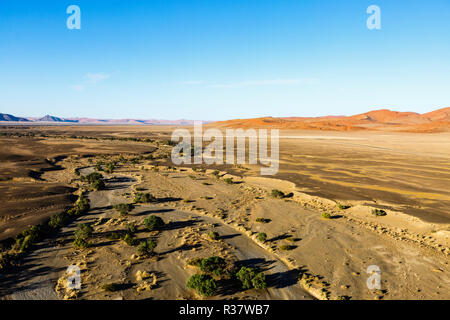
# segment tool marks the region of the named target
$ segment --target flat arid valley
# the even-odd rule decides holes
[[[25,312],[47,316],[86,315],[96,319],[140,314],[180,320],[225,319],[288,319],[312,313],[327,318],[371,313],[393,317],[393,310],[410,319],[407,313],[448,314],[450,295],[450,1],[275,0],[241,1],[168,0],[160,1],[99,1],[1,0],[0,5],[0,303],[3,313],[26,319]],[[363,306],[363,313],[356,312],[355,306]]]
[[[17,123],[1,126],[1,183],[0,233],[2,242],[0,293],[2,299],[290,299],[450,299],[449,281],[450,227],[450,132],[410,132],[403,130],[331,130],[279,129],[279,170],[275,176],[260,176],[260,164],[210,165],[174,165],[170,156],[175,143],[170,142],[172,131],[180,128],[192,131],[192,127],[148,125],[51,125],[47,123]],[[189,284],[189,279],[196,274],[214,280],[214,286]],[[70,265],[79,269],[80,288],[75,289],[70,286]],[[203,129],[214,128],[224,129],[235,125],[219,122],[204,125]],[[379,288],[369,286],[374,275],[379,276]]]

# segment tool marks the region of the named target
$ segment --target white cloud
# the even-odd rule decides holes
[[[88,73],[83,76],[83,80],[80,84],[71,85],[71,89],[75,91],[83,91],[86,87],[95,85],[109,78],[110,78],[110,74],[100,73]]]
[[[253,80],[238,82],[222,84],[216,84],[210,85],[210,87],[219,88],[235,88],[255,86],[275,86],[298,85],[312,85],[320,83],[319,79],[313,78],[296,78],[294,79],[283,79],[261,80]]]
[[[182,82],[182,84],[189,85],[196,85],[201,84],[204,82],[202,81],[186,81]]]
[[[78,84],[76,85],[72,85],[71,88],[75,91],[83,91],[85,87],[84,85]]]
[[[110,78],[110,76],[109,74],[99,73],[89,73],[84,76],[84,77],[88,83],[95,84]]]

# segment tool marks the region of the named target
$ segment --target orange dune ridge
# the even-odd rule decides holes
[[[372,111],[365,113],[352,116],[335,116],[313,117],[283,117],[277,118],[271,117],[267,117],[248,119],[241,119],[213,122],[209,126],[219,127],[242,128],[267,128],[290,129],[342,131],[350,131],[373,130],[390,131],[411,132],[424,133],[443,132],[450,131],[450,107],[445,108],[422,114],[411,112],[398,112],[385,109]]]

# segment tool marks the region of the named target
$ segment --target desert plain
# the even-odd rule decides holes
[[[172,146],[169,141],[175,126],[29,125],[4,125],[0,129],[0,201],[0,234],[2,257],[17,254],[18,259],[3,265],[0,274],[0,299],[319,299],[450,299],[450,132],[340,131],[289,129],[280,130],[280,160],[278,174],[261,178],[258,165],[174,165],[170,158]],[[17,237],[33,225],[46,225],[49,219],[73,206],[80,196],[89,200],[89,210],[71,217],[62,225],[23,250],[17,246]],[[216,292],[207,298],[186,287],[186,281],[200,270],[195,260],[218,256],[224,261],[219,274],[212,274],[218,285]],[[242,288],[228,270],[237,270],[244,265],[265,274],[266,288]],[[88,246],[79,249],[74,246],[76,230],[81,223],[92,227]],[[76,290],[67,287],[67,268],[72,264],[80,268],[81,288]],[[104,187],[94,188],[82,178],[94,172],[101,173]],[[380,289],[368,286],[371,265],[380,269]],[[165,225],[156,230],[147,229],[145,219],[151,216],[161,217]],[[150,255],[137,252],[138,244],[153,239],[157,245]],[[152,201],[136,202],[137,195],[152,194]],[[132,204],[126,213],[113,208],[119,204]],[[114,163],[113,169],[106,169],[107,163]]]

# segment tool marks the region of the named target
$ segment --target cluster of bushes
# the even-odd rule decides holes
[[[215,257],[203,258],[197,258],[187,262],[189,263],[187,264],[199,267],[201,274],[196,274],[192,276],[187,280],[186,287],[195,290],[200,296],[213,296],[217,291],[218,287],[217,278],[228,277],[234,282],[240,283],[241,288],[245,290],[254,288],[259,289],[263,289],[267,288],[265,273],[259,272],[253,268],[242,267],[236,272],[237,268],[234,266],[230,268],[222,257],[213,256]]]
[[[43,239],[48,235],[58,230],[66,225],[74,218],[89,211],[90,208],[89,201],[84,195],[81,195],[76,202],[74,207],[66,211],[51,216],[49,220],[43,224],[32,226],[25,230],[14,238],[9,248],[5,248],[5,251],[0,254],[0,270],[11,266],[16,265],[22,254],[30,250],[32,246]]]
[[[122,215],[126,215],[131,211],[135,208],[134,207],[133,204],[122,203],[120,204],[113,205],[113,208],[117,211]]]
[[[196,266],[203,272],[214,275],[215,276],[220,276],[225,270],[227,266],[226,262],[223,258],[216,256],[212,256],[214,257],[204,258],[200,258],[194,259],[188,262],[189,265]]]
[[[149,193],[145,193],[139,192],[135,194],[134,203],[146,203],[155,202],[156,200],[156,198],[152,195]]]

